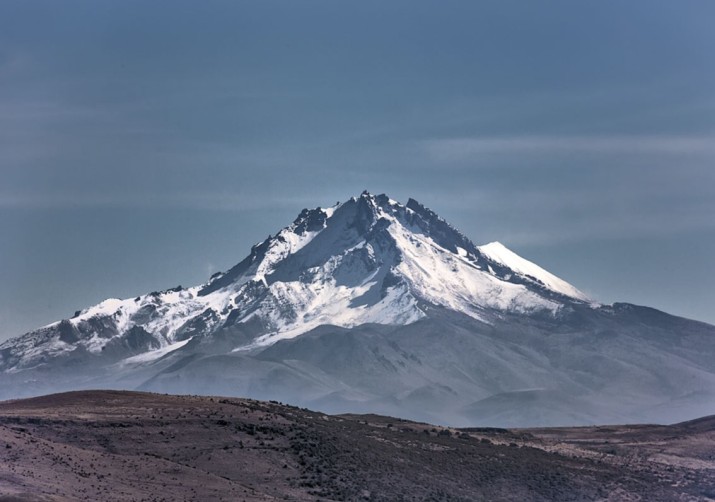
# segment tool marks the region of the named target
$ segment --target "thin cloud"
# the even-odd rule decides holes
[[[696,185],[692,183],[681,185],[663,182],[646,185],[624,178],[625,184],[615,186],[609,184],[543,188],[513,187],[506,189],[484,187],[480,188],[469,187],[458,191],[434,190],[430,199],[421,201],[439,212],[471,238],[480,243],[497,240],[516,245],[540,245],[551,246],[563,243],[585,243],[597,241],[659,237],[671,237],[696,232],[708,234],[715,229],[715,220],[711,217],[715,207],[707,184]]]
[[[196,191],[179,193],[161,194],[156,193],[134,194],[117,194],[113,193],[101,194],[68,193],[45,194],[41,193],[0,193],[0,208],[49,209],[84,208],[113,208],[117,209],[132,208],[182,208],[189,209],[234,212],[261,209],[292,209],[298,207],[314,207],[316,198],[308,196],[282,197],[276,200],[256,195],[244,195],[227,192]]]
[[[433,159],[441,161],[455,161],[466,160],[481,155],[530,154],[624,154],[715,155],[715,136],[664,136],[658,135],[642,136],[569,136],[533,135],[521,135],[519,136],[431,139],[423,142],[423,147]]]

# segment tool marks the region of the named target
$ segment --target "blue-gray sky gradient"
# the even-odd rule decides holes
[[[602,301],[628,301],[715,323],[715,62],[715,4],[708,1],[489,2],[421,1],[254,1],[113,1],[30,2],[7,0],[0,9],[0,340],[61,318],[108,297],[127,297],[180,284],[195,285],[244,258],[252,244],[289,223],[303,207],[326,206],[368,189],[403,201],[412,196],[435,210],[479,244],[497,239]]]

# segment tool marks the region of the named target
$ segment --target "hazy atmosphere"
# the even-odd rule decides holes
[[[212,272],[228,269],[247,255],[251,246],[291,222],[304,207],[328,206],[367,190],[405,202],[411,196],[437,212],[479,245],[496,239],[602,302],[628,301],[715,324],[715,62],[715,3],[706,1],[568,2],[341,2],[331,1],[191,2],[33,2],[5,0],[0,11],[0,340],[21,334],[110,297],[132,297],[149,291],[204,283]]]

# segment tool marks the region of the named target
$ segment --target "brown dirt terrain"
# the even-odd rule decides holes
[[[715,500],[715,417],[670,426],[628,426],[514,430],[496,429],[451,429],[372,415],[332,416],[275,403],[233,398],[178,396],[112,391],[82,391],[0,403],[0,501],[85,501],[342,500]]]

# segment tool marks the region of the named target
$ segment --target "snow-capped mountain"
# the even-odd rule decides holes
[[[412,199],[404,206],[382,195],[365,194],[327,209],[304,210],[292,224],[252,248],[249,256],[225,273],[215,274],[208,283],[187,289],[177,288],[123,300],[109,299],[77,313],[72,317],[0,346],[3,366],[12,371],[34,366],[50,357],[83,348],[90,353],[101,353],[121,341],[129,348],[144,352],[141,357],[159,356],[185,345],[191,338],[205,336],[227,325],[258,323],[264,333],[247,343],[233,348],[238,351],[269,345],[281,339],[292,338],[323,324],[351,327],[367,323],[406,325],[425,317],[429,305],[443,306],[485,322],[501,312],[557,314],[564,304],[590,300],[574,287],[513,253],[497,242],[479,248],[438,216]]]
[[[574,405],[570,415],[568,400],[604,387],[602,371],[570,357],[605,357],[612,365],[615,354],[600,351],[614,329],[618,342],[632,342],[633,332],[620,306],[598,305],[573,286],[495,242],[479,247],[434,213],[411,198],[404,206],[384,195],[364,194],[326,209],[303,210],[292,224],[252,248],[248,257],[229,270],[212,276],[206,284],[185,289],[180,287],[123,300],[110,299],[62,320],[0,345],[0,370],[13,385],[4,389],[8,396],[56,389],[104,385],[185,392],[245,394],[348,411],[360,409],[445,420],[480,421],[506,400],[537,401],[573,421],[605,415],[601,407]],[[683,356],[698,391],[714,389],[713,364],[694,363],[700,355],[672,355],[666,367]],[[641,357],[638,364],[661,364],[667,343],[650,355],[650,347],[663,341],[646,340],[646,350],[622,347],[614,359]],[[706,332],[705,347],[715,348],[712,327],[695,322],[697,333]],[[619,419],[630,400],[611,407]],[[660,405],[663,398],[650,399],[645,391],[646,406]],[[643,397],[642,382],[635,382],[638,396]],[[446,343],[458,335],[459,347]],[[589,384],[589,371],[600,376]],[[580,340],[591,329],[592,339]],[[582,353],[584,343],[594,351]]]

